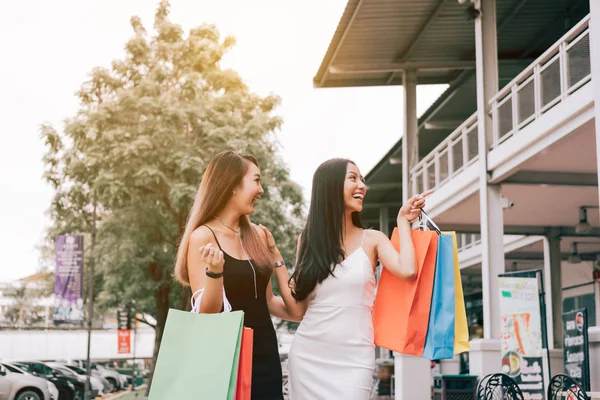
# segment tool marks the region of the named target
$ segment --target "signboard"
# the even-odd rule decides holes
[[[502,372],[514,379],[521,389],[526,399],[535,400],[541,400],[545,399],[543,374],[544,376],[542,326],[538,281],[537,277],[522,277],[500,276],[499,280],[500,296],[500,310],[502,321],[501,345],[502,353]]]
[[[117,310],[118,338],[118,354],[127,354],[131,353],[131,313],[130,309],[126,308],[120,308]]]
[[[131,352],[131,330],[118,330],[118,354],[130,354]]]
[[[79,235],[58,235],[55,240],[56,263],[55,280],[55,304],[53,318],[55,324],[67,323],[76,324],[83,324],[84,320],[83,283],[83,236]]]
[[[577,381],[586,393],[590,389],[589,348],[588,339],[588,332],[587,309],[581,309],[563,314],[564,344],[564,359],[565,373]]]

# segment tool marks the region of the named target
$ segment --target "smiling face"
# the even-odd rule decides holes
[[[350,162],[347,165],[344,183],[344,204],[346,212],[361,212],[363,207],[363,202],[367,189],[364,180],[364,178],[361,174],[357,166]]]
[[[261,177],[259,168],[253,163],[245,159],[246,167],[246,172],[231,199],[231,201],[240,214],[245,215],[252,215],[255,210],[256,203],[264,191],[261,185]]]

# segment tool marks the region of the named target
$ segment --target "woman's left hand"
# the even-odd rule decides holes
[[[273,253],[278,250],[273,236],[270,231],[266,227],[261,224],[259,227],[264,233],[266,237],[267,242],[267,246],[270,252]]]
[[[400,209],[398,214],[398,218],[402,217],[407,219],[409,223],[412,222],[417,218],[418,218],[421,212],[421,209],[425,207],[425,198],[435,191],[431,189],[423,193],[415,196],[414,196],[407,201]]]

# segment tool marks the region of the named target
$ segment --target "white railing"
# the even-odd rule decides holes
[[[589,16],[587,16],[494,96],[490,102],[493,125],[493,142],[491,148],[494,148],[562,101],[591,80],[589,37]],[[478,145],[477,112],[465,121],[410,171],[412,195],[431,189],[437,189],[474,162],[479,158]]]
[[[474,234],[458,233],[458,231],[456,235],[457,239],[457,247],[459,252],[466,250],[477,245],[481,243],[481,234]]]
[[[427,190],[438,188],[475,161],[478,157],[478,147],[477,116],[476,112],[464,122],[456,129],[410,171],[411,179],[411,183],[413,194],[421,193]]]
[[[589,25],[590,17],[587,16],[553,45],[533,63],[523,71],[493,97],[490,102],[494,133],[492,148],[497,146],[512,136],[553,107],[566,99],[573,93],[591,80],[589,36]]]

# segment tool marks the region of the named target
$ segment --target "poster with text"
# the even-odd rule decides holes
[[[587,309],[581,309],[563,314],[564,342],[564,363],[565,373],[578,382],[585,392],[590,390],[590,382],[589,353]]]
[[[545,400],[543,373],[543,351],[542,328],[538,282],[537,278],[511,277],[499,277],[501,326],[502,372],[514,379],[523,392],[525,399],[534,400]]]

